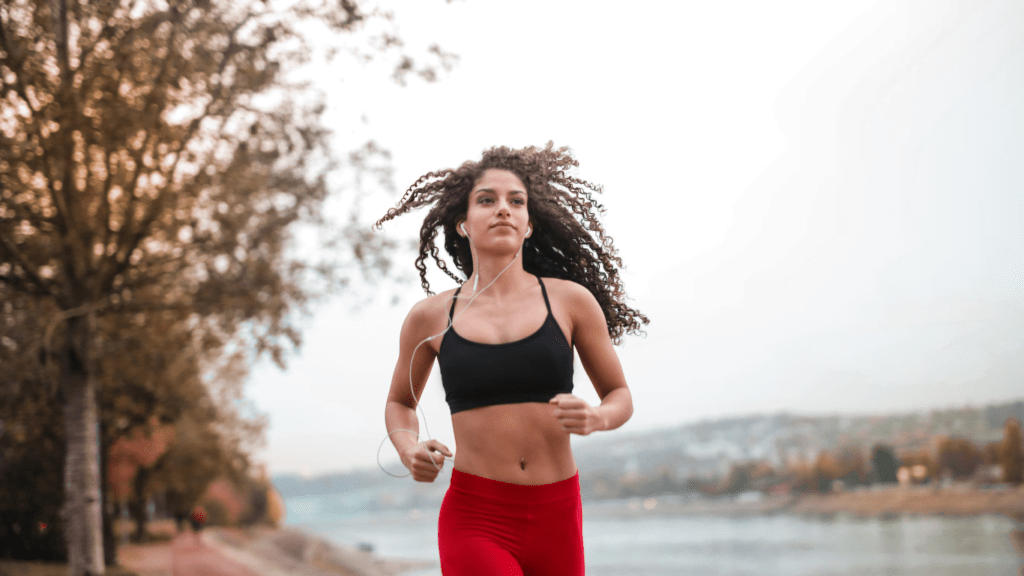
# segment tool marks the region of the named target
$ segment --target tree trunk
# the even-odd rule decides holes
[[[146,482],[150,471],[140,466],[136,472],[133,484],[133,493],[129,501],[129,510],[135,522],[135,541],[141,543],[145,542],[147,531],[146,532],[148,517],[148,501],[145,489]]]
[[[117,550],[118,542],[115,531],[117,516],[117,508],[107,492],[108,486],[108,461],[110,442],[108,431],[103,424],[103,418],[100,416],[100,453],[100,487],[103,498],[102,508],[103,512],[102,531],[104,560],[105,566],[117,565]],[[101,404],[100,411],[103,409]]]
[[[66,391],[64,411],[67,442],[65,460],[65,511],[69,574],[73,576],[99,576],[105,572],[102,530],[102,494],[100,488],[98,411],[94,381],[88,365],[89,320],[85,317],[73,317],[68,322],[68,340],[62,364],[62,374]]]

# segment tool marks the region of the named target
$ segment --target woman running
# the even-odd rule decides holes
[[[649,319],[627,305],[618,270],[622,263],[594,213],[604,210],[591,196],[601,188],[567,173],[578,164],[567,149],[548,146],[513,150],[502,146],[485,151],[481,160],[422,176],[376,226],[418,207],[432,205],[421,228],[419,253],[416,263],[427,298],[413,305],[401,329],[399,355],[385,409],[386,428],[401,460],[416,481],[433,482],[452,451],[437,440],[420,441],[416,406],[436,357],[451,414],[457,449],[451,481],[440,510],[438,538],[442,573],[446,576],[481,575],[573,576],[585,574],[579,477],[570,445],[570,434],[584,435],[621,426],[633,413],[632,399],[614,347],[626,333],[637,333]],[[602,401],[595,407],[572,394],[574,349]],[[424,263],[428,255],[462,287],[431,296]],[[440,229],[444,234],[444,248],[467,279],[464,283],[440,260],[435,242]]]

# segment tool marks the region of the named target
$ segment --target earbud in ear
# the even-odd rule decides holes
[[[532,233],[532,226],[528,226],[525,236],[525,237],[529,237]]]
[[[468,232],[466,231],[464,222],[461,222],[459,226],[461,229],[464,235],[464,236],[468,237]]]

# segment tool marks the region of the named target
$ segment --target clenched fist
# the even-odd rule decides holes
[[[590,405],[582,399],[567,393],[559,393],[548,402],[555,407],[554,416],[567,432],[586,436],[592,432],[606,429],[604,419],[599,409]]]
[[[412,445],[401,454],[402,462],[410,472],[414,480],[421,482],[433,482],[444,465],[445,458],[454,456],[449,449],[437,440],[429,440]]]

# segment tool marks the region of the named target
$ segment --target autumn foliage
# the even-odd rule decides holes
[[[1021,424],[1018,420],[1011,418],[1006,421],[1004,428],[1004,436],[999,448],[999,452],[1003,470],[1003,481],[1010,484],[1019,485],[1024,481],[1024,437]]]
[[[123,501],[128,497],[132,489],[132,483],[140,468],[149,468],[166,452],[174,438],[174,425],[160,425],[154,416],[147,428],[137,427],[117,439],[109,449],[107,457],[107,472],[108,494],[116,501]]]
[[[26,464],[48,482],[46,504],[32,512],[7,498],[18,489],[2,487],[0,537],[65,539],[71,576],[103,572],[111,557],[108,498],[125,497],[137,511],[152,494],[172,494],[177,506],[200,495],[221,474],[237,483],[247,466],[245,454],[260,418],[214,411],[232,404],[201,394],[201,386],[219,387],[213,368],[240,354],[245,367],[263,354],[282,364],[285,353],[302,341],[295,323],[311,302],[343,286],[347,268],[386,265],[385,242],[354,231],[356,223],[340,227],[321,218],[320,209],[332,190],[327,180],[343,163],[333,154],[322,95],[291,76],[312,54],[302,23],[314,23],[333,33],[317,36],[360,62],[380,58],[399,83],[411,76],[434,80],[438,66],[450,66],[452,57],[433,45],[427,66],[409,56],[384,13],[366,11],[358,2],[237,0],[155,2],[14,0],[0,3],[0,305],[0,356],[6,407],[2,454],[22,464],[33,456],[23,442],[46,439],[35,458],[64,458],[54,482],[53,462]],[[322,260],[290,248],[298,224],[323,232],[335,249]],[[369,157],[387,157],[371,142],[351,156],[344,167],[359,174]],[[21,514],[50,515],[63,499],[64,521],[25,523]],[[22,526],[48,525],[46,534],[31,534]],[[175,477],[176,466],[185,466],[192,478]],[[30,545],[25,553],[56,557]]]
[[[943,437],[938,439],[936,451],[936,466],[940,473],[948,474],[954,480],[964,480],[973,476],[982,462],[982,453],[975,444],[966,438],[947,438]]]

